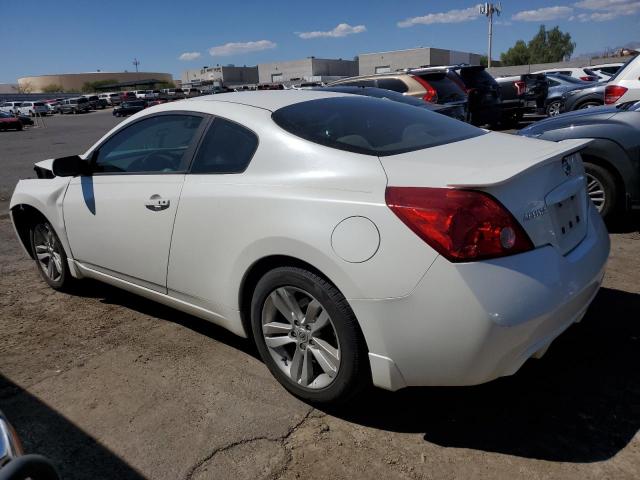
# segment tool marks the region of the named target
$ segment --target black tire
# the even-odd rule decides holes
[[[599,165],[585,161],[585,169],[587,176],[588,192],[591,197],[592,194],[591,181],[594,180],[599,183],[604,193],[604,201],[599,209],[601,216],[605,219],[611,218],[616,213],[618,205],[619,193],[614,175],[608,170]]]
[[[292,394],[312,404],[328,404],[337,405],[345,403],[356,395],[370,383],[371,376],[366,345],[357,321],[347,301],[334,285],[315,273],[297,267],[281,267],[270,271],[261,278],[254,291],[251,304],[251,326],[254,339],[262,359],[276,379]],[[266,344],[262,330],[262,316],[265,303],[270,294],[280,287],[293,287],[309,294],[318,300],[331,319],[340,353],[340,364],[334,378],[326,387],[313,389],[298,384],[276,364]],[[299,347],[294,345],[294,349]]]
[[[69,268],[65,251],[54,229],[48,221],[41,219],[30,226],[29,234],[30,244],[32,254],[39,272],[44,281],[51,287],[56,290],[69,290],[72,286],[75,280],[71,275]],[[53,250],[59,255],[60,261],[60,267],[59,278],[51,278],[47,273],[43,264],[39,261],[36,247],[40,240],[39,236],[43,230],[51,233],[51,243]],[[54,257],[50,256],[49,261]]]
[[[561,101],[553,101],[547,105],[546,109],[546,113],[548,117],[556,116],[560,114],[560,110],[562,103]]]

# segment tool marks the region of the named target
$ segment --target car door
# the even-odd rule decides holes
[[[89,154],[91,175],[75,177],[71,180],[63,202],[64,220],[73,258],[89,269],[113,276],[165,293],[168,257],[173,226],[185,174],[207,118],[202,114],[182,112],[170,112],[149,116],[128,124],[109,137]]]

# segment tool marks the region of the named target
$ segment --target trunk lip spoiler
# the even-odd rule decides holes
[[[593,139],[568,139],[557,142],[557,148],[550,152],[546,152],[544,157],[537,162],[530,165],[512,174],[498,180],[490,181],[480,182],[471,178],[467,181],[462,179],[453,183],[448,183],[447,186],[453,188],[489,187],[504,184],[532,170],[557,160],[562,157],[578,152],[583,149],[593,141]]]

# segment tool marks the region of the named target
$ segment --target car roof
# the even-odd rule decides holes
[[[206,104],[210,102],[218,102],[235,103],[273,111],[294,104],[318,99],[345,96],[346,94],[334,92],[321,92],[313,90],[295,90],[271,90],[231,92],[221,94],[200,96],[192,99],[184,100],[184,102],[193,102]]]

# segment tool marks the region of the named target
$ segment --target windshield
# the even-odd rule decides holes
[[[565,75],[557,74],[550,74],[549,77],[555,80],[562,81],[560,82],[570,83],[578,85],[585,85],[588,83],[584,81],[576,78]]]
[[[293,134],[310,141],[336,149],[377,156],[387,156],[455,142],[482,135],[486,132],[470,125],[422,108],[417,108],[396,102],[361,96],[344,96],[307,101],[287,106],[275,111],[272,115],[273,120],[282,128]]]

